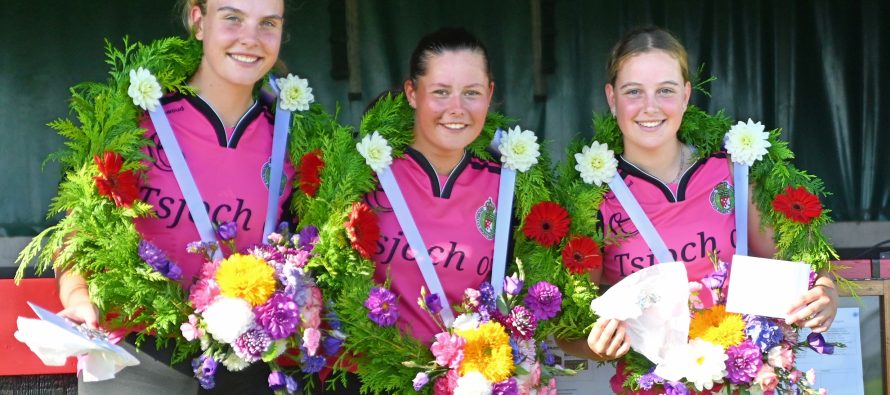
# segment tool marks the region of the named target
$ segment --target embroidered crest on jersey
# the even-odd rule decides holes
[[[724,214],[728,214],[733,211],[735,202],[734,199],[734,194],[732,188],[727,181],[722,181],[714,187],[709,198],[711,206],[718,212]]]
[[[477,228],[483,236],[488,240],[493,240],[495,234],[496,208],[491,197],[489,197],[483,205],[477,209],[475,216]]]
[[[264,163],[261,171],[261,175],[264,185],[269,189],[269,180],[271,176],[271,156],[268,161]],[[279,197],[285,192],[287,180],[287,176],[282,171],[281,186],[279,192]]]

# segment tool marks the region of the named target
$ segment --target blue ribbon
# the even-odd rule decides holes
[[[657,232],[650,220],[626,185],[620,175],[616,174],[608,183],[610,188],[629,215],[632,222],[637,228],[639,232],[659,263],[671,262],[675,260],[663,240]]]
[[[445,301],[445,305],[440,313],[446,326],[450,327],[454,320],[454,314],[435,269],[428,251],[396,180],[389,165],[383,169],[377,172],[378,178],[409,244],[412,250],[425,282],[431,293],[439,296],[440,300]]]
[[[733,162],[734,170],[733,177],[734,187],[735,222],[736,226],[736,255],[748,256],[748,186],[749,166],[739,163]]]

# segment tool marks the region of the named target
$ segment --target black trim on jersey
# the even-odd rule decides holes
[[[424,171],[428,176],[433,194],[436,197],[440,197],[440,193],[437,173],[431,163],[418,151],[409,146],[405,148],[405,153],[415,161]]]
[[[439,180],[438,175],[429,160],[421,153],[408,145],[404,152],[410,157],[422,168],[429,178],[434,198],[435,197],[446,199],[450,198],[451,193],[454,184],[456,180],[470,162],[470,155],[466,152],[447,178],[444,185],[440,190]]]
[[[444,199],[450,198],[451,193],[456,180],[470,162],[471,156],[469,153],[465,152],[461,160],[457,165],[452,171],[449,177],[448,177],[444,186],[440,197]]]
[[[218,145],[222,147],[227,147],[227,137],[225,132],[225,128],[221,120],[209,104],[196,95],[194,96],[185,96],[186,100],[201,113],[212,126],[217,137]]]
[[[213,108],[204,100],[199,96],[195,96],[185,96],[186,100],[196,108],[208,121],[212,126],[216,135],[219,146],[233,149],[237,148],[238,143],[249,125],[264,111],[256,99],[251,106],[235,125],[230,143],[228,140],[223,122]]]
[[[257,100],[252,105],[248,110],[241,118],[235,126],[229,147],[233,149],[237,148],[238,143],[249,125],[263,113],[262,107]]]
[[[626,178],[626,176],[631,175],[646,181],[660,189],[668,201],[669,202],[674,203],[678,200],[675,200],[673,193],[665,184],[656,178],[646,173],[631,163],[626,161],[621,155],[617,156],[618,162],[618,168],[622,170],[622,178]],[[678,185],[678,192],[680,191]]]

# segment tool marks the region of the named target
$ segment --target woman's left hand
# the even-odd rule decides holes
[[[835,318],[837,310],[839,296],[834,282],[829,276],[819,275],[812,289],[808,290],[788,311],[787,323],[795,323],[798,325],[812,329],[813,332],[819,333],[827,331],[829,329]]]

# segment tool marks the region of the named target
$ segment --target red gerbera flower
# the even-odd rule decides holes
[[[567,211],[558,204],[554,202],[544,201],[532,206],[522,230],[526,237],[537,242],[543,246],[548,247],[555,245],[561,239],[567,235],[571,221]]]
[[[776,196],[772,203],[773,209],[783,214],[792,221],[802,223],[809,223],[815,218],[821,215],[822,211],[822,205],[817,196],[809,192],[803,187],[799,187],[793,188],[789,186],[785,188],[785,192]]]
[[[299,181],[299,189],[312,198],[315,195],[321,183],[319,176],[321,171],[324,167],[326,163],[322,160],[320,150],[314,150],[302,156],[297,173]]]
[[[603,259],[598,244],[592,239],[586,236],[576,235],[571,238],[563,249],[562,254],[563,262],[571,273],[582,274],[591,269],[601,267]]]
[[[137,178],[133,170],[121,171],[123,160],[119,154],[110,151],[106,151],[101,159],[98,155],[93,158],[101,175],[93,177],[99,193],[112,199],[117,206],[122,206],[129,207],[138,196],[138,187]]]
[[[344,225],[352,247],[364,257],[370,259],[375,249],[377,240],[379,239],[381,234],[376,215],[370,207],[364,203],[353,203],[352,210],[347,221]]]

